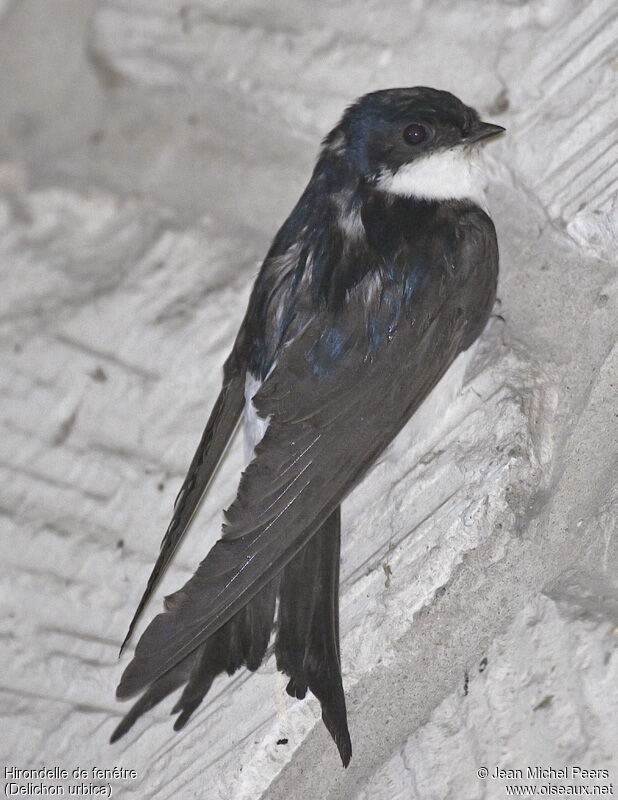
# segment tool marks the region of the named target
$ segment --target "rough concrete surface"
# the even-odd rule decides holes
[[[137,778],[110,780],[114,796],[142,798],[494,800],[522,781],[476,776],[479,768],[572,767],[609,771],[608,779],[554,779],[554,784],[618,785],[618,547],[616,189],[616,7],[613,0],[429,0],[284,2],[280,0],[1,0],[0,7],[0,366],[1,703],[0,760],[15,767],[133,768]],[[497,312],[470,359],[454,370],[344,506],[341,602],[342,662],[355,756],[344,772],[313,700],[291,701],[271,657],[259,672],[220,679],[185,731],[174,734],[165,702],[113,747],[107,739],[126,707],[114,700],[114,687],[130,654],[117,661],[118,648],[157,552],[175,496],[218,389],[221,370],[268,242],[304,187],[320,140],[353,98],[372,89],[419,84],[449,89],[509,131],[488,147],[489,203],[502,250]],[[218,535],[222,509],[234,496],[243,453],[236,441],[141,626],[160,608],[161,597],[185,581]]]

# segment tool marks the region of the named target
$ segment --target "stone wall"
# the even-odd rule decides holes
[[[137,770],[137,779],[112,781],[114,796],[149,797],[465,800],[504,798],[508,779],[478,779],[478,768],[544,766],[607,769],[616,784],[618,579],[617,575],[616,238],[615,10],[612,0],[438,0],[314,2],[185,0],[5,0],[0,3],[0,382],[3,434],[0,440],[2,761],[21,768],[123,766]],[[352,99],[371,89],[418,84],[448,89],[509,131],[486,149],[490,179],[489,203],[501,246],[501,277],[496,315],[467,363],[460,362],[344,507],[341,602],[342,662],[355,756],[344,772],[313,700],[289,701],[271,658],[259,672],[220,679],[185,731],[174,734],[165,702],[112,748],[107,739],[126,707],[114,700],[120,643],[155,557],[176,495],[219,385],[221,366],[241,319],[251,285],[270,239],[305,185],[320,139]],[[222,510],[234,496],[243,454],[236,441],[141,626],[160,608],[161,597],[187,579],[218,535]]]

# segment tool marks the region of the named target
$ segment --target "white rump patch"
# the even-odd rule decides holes
[[[248,372],[246,376],[245,387],[245,416],[244,423],[245,445],[245,460],[247,465],[252,461],[255,455],[255,448],[264,436],[269,424],[270,418],[265,419],[259,416],[252,400],[262,384],[260,380]]]
[[[377,187],[382,190],[402,196],[429,200],[468,199],[486,211],[486,200],[485,195],[486,179],[478,149],[460,146],[450,149],[436,152],[400,167],[396,172],[384,171],[378,176]]]

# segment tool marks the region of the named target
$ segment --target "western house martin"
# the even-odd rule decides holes
[[[244,320],[224,368],[223,385],[179,494],[157,560],[122,647],[192,519],[238,421],[243,412],[250,460],[241,476],[237,497],[225,514],[222,536],[199,566],[191,580],[165,600],[165,609],[146,628],[116,690],[119,699],[144,691],[113,733],[112,742],[126,733],[141,715],[183,684],[174,729],[182,729],[220,672],[234,673],[242,664],[255,671],[263,660],[274,625],[276,666],[289,677],[287,693],[302,700],[309,688],[321,704],[323,721],[335,742],[344,766],[351,760],[351,746],[340,666],[338,593],[340,545],[340,504],[399,432],[458,355],[471,346],[487,324],[496,295],[498,251],[494,226],[485,209],[483,173],[477,160],[477,144],[505,129],[480,120],[477,112],[446,91],[419,87],[373,91],[352,104],[323,142],[313,174],[300,199],[272,242],[253,288]]]

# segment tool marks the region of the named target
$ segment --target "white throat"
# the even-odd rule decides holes
[[[485,187],[486,183],[485,175],[477,149],[458,147],[436,152],[400,167],[396,172],[385,170],[378,176],[377,188],[401,196],[429,200],[468,199],[486,211]]]

